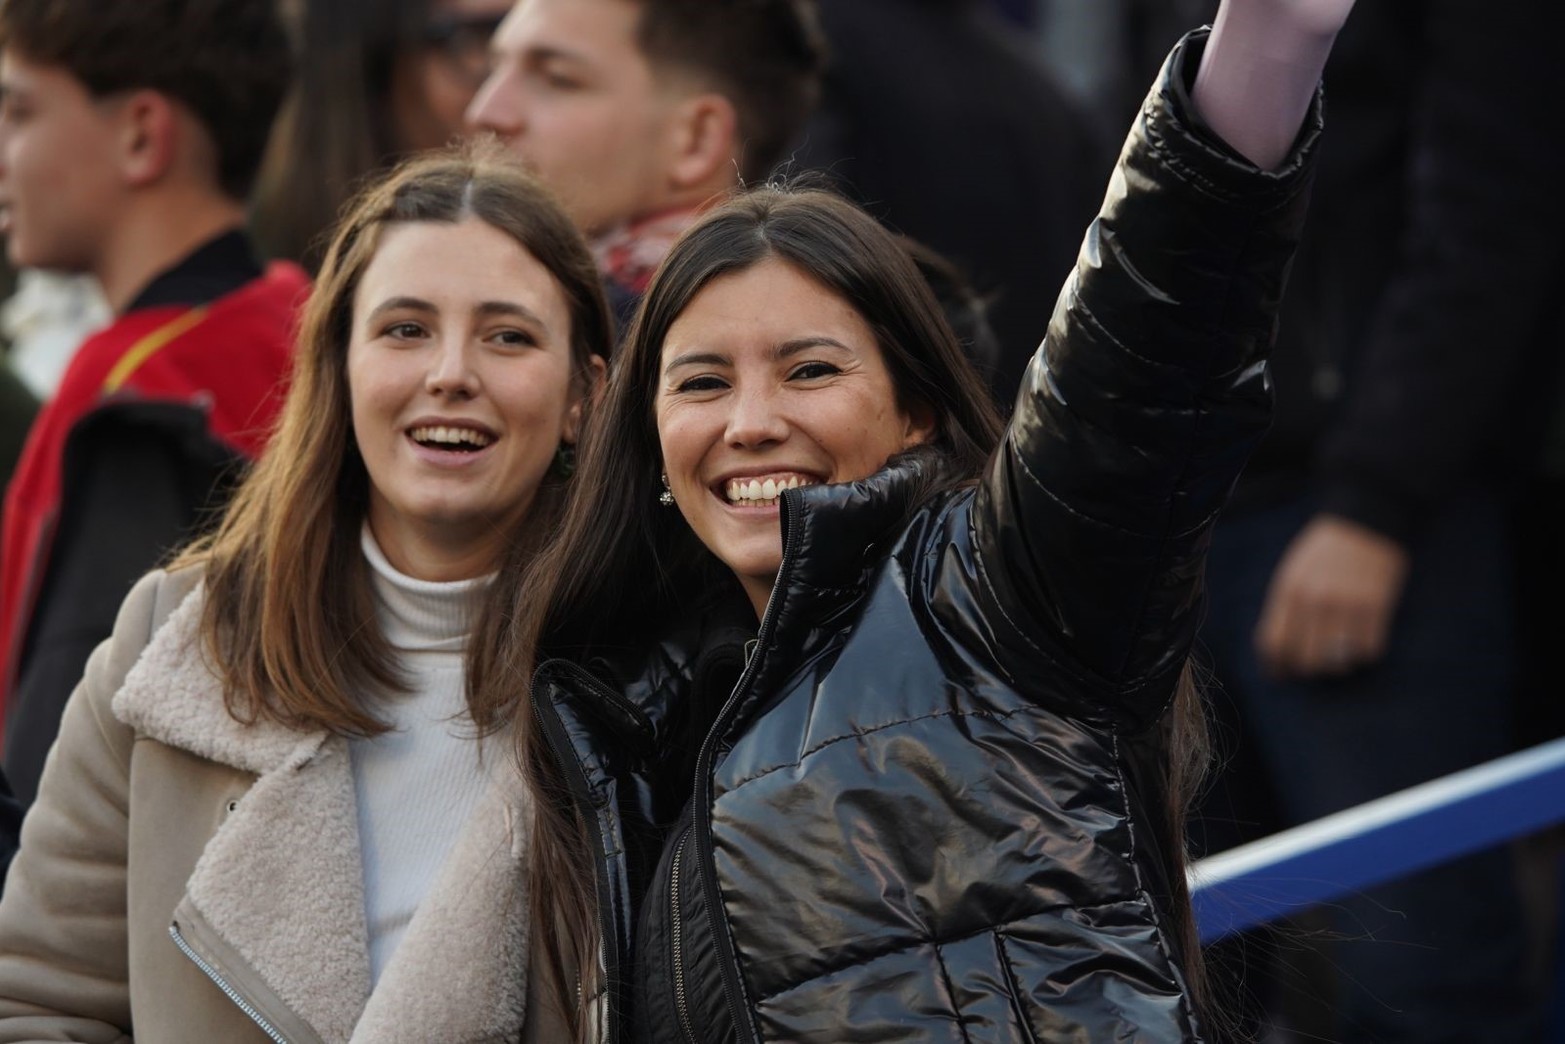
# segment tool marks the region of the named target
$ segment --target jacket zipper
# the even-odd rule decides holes
[[[670,890],[673,913],[671,934],[673,947],[672,972],[677,1013],[686,1044],[697,1044],[687,998],[685,977],[680,893],[681,865],[689,838],[688,829],[681,837],[676,848],[671,869]]]
[[[181,935],[177,924],[171,924],[169,930],[170,936],[177,948],[199,968],[224,994],[272,1040],[280,1044],[288,1044],[286,1038],[231,986],[224,979],[217,969],[197,954]]]
[[[591,841],[595,851],[595,862],[607,864],[607,853],[603,851],[600,834],[597,828],[597,816],[586,799],[579,771],[573,771],[573,763],[566,755],[562,740],[546,721],[540,701],[535,696],[532,701],[535,721],[542,732],[556,763],[571,782],[570,790],[585,824],[589,829]],[[602,900],[603,881],[597,883],[599,895],[595,902],[600,968],[605,984],[613,980],[607,964],[610,941],[603,917]],[[601,1023],[600,1042],[614,1039],[615,1014],[611,990],[604,989],[605,1013]],[[578,993],[582,990],[581,970],[578,970]],[[584,678],[597,689],[589,675]]]
[[[708,801],[710,767],[718,738],[724,733],[735,710],[757,674],[763,651],[769,644],[782,591],[786,589],[796,558],[792,538],[799,521],[799,494],[786,491],[780,499],[780,516],[783,556],[757,635],[741,676],[704,740],[697,759],[692,802],[692,828],[696,833],[699,854],[714,851],[710,822],[704,811]],[[719,923],[724,916],[715,875],[698,876],[698,885],[704,881],[709,918],[727,1003],[737,1036],[743,1041],[752,1039],[749,1020],[743,1006],[736,958],[729,936]],[[680,917],[676,902],[673,912],[676,925]]]

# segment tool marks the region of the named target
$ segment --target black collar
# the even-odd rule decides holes
[[[126,310],[131,311],[153,307],[206,305],[259,278],[264,273],[248,237],[242,230],[234,229],[209,240],[174,265],[155,276],[132,301]]]

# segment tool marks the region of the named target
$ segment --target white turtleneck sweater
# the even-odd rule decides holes
[[[473,724],[466,714],[464,657],[467,637],[491,577],[447,583],[420,581],[398,572],[385,558],[366,525],[362,535],[363,552],[368,560],[377,621],[409,685],[409,692],[377,698],[373,709],[392,729],[372,738],[349,741],[362,854],[372,981],[377,983],[488,782]]]

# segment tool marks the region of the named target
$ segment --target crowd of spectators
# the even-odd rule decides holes
[[[495,138],[545,183],[586,238],[623,338],[664,256],[715,201],[777,177],[834,185],[903,238],[1001,409],[1009,410],[1115,160],[1112,150],[1169,47],[1218,8],[1205,0],[818,0],[732,5],[716,20],[698,3],[648,0],[293,0],[188,6],[222,14],[205,23],[173,0],[105,6],[77,25],[36,0],[0,1],[0,201],[10,274],[46,270],[90,277],[110,312],[46,387],[26,384],[0,352],[0,484],[6,487],[0,567],[0,702],[7,861],[71,692],[136,579],[208,529],[276,421],[298,312],[344,206],[360,186],[411,157],[459,139]],[[1375,0],[1355,10],[1325,70],[1326,126],[1308,224],[1282,304],[1272,371],[1278,409],[1212,537],[1201,640],[1220,750],[1192,843],[1214,852],[1499,756],[1564,730],[1550,658],[1565,560],[1565,315],[1557,289],[1565,275],[1565,153],[1553,139],[1550,41],[1527,0],[1493,0],[1480,14],[1448,0]],[[1225,943],[1215,996],[1234,1011],[1235,1034],[1280,1041],[1295,1031],[1351,1041],[1539,1041],[1549,1014],[1553,907],[1522,883],[1555,856],[1504,846],[1350,898],[1276,945]]]

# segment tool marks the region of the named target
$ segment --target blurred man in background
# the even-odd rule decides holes
[[[495,133],[552,189],[590,240],[623,330],[659,261],[700,210],[742,184],[763,181],[800,131],[816,99],[823,54],[812,0],[755,0],[740,5],[703,0],[519,0],[494,38],[495,69],[469,108],[468,121],[476,129]]]
[[[245,200],[290,73],[287,39],[271,0],[144,0],[106,5],[94,0],[0,0],[0,224],[12,265],[89,273],[99,281],[116,318],[84,343],[33,428],[5,500],[0,552],[0,690],[6,771],[20,799],[30,801],[65,702],[95,645],[109,634],[120,601],[134,580],[197,530],[241,460],[260,452],[289,366],[295,309],[307,286],[303,274],[289,265],[262,271],[244,234]]]

